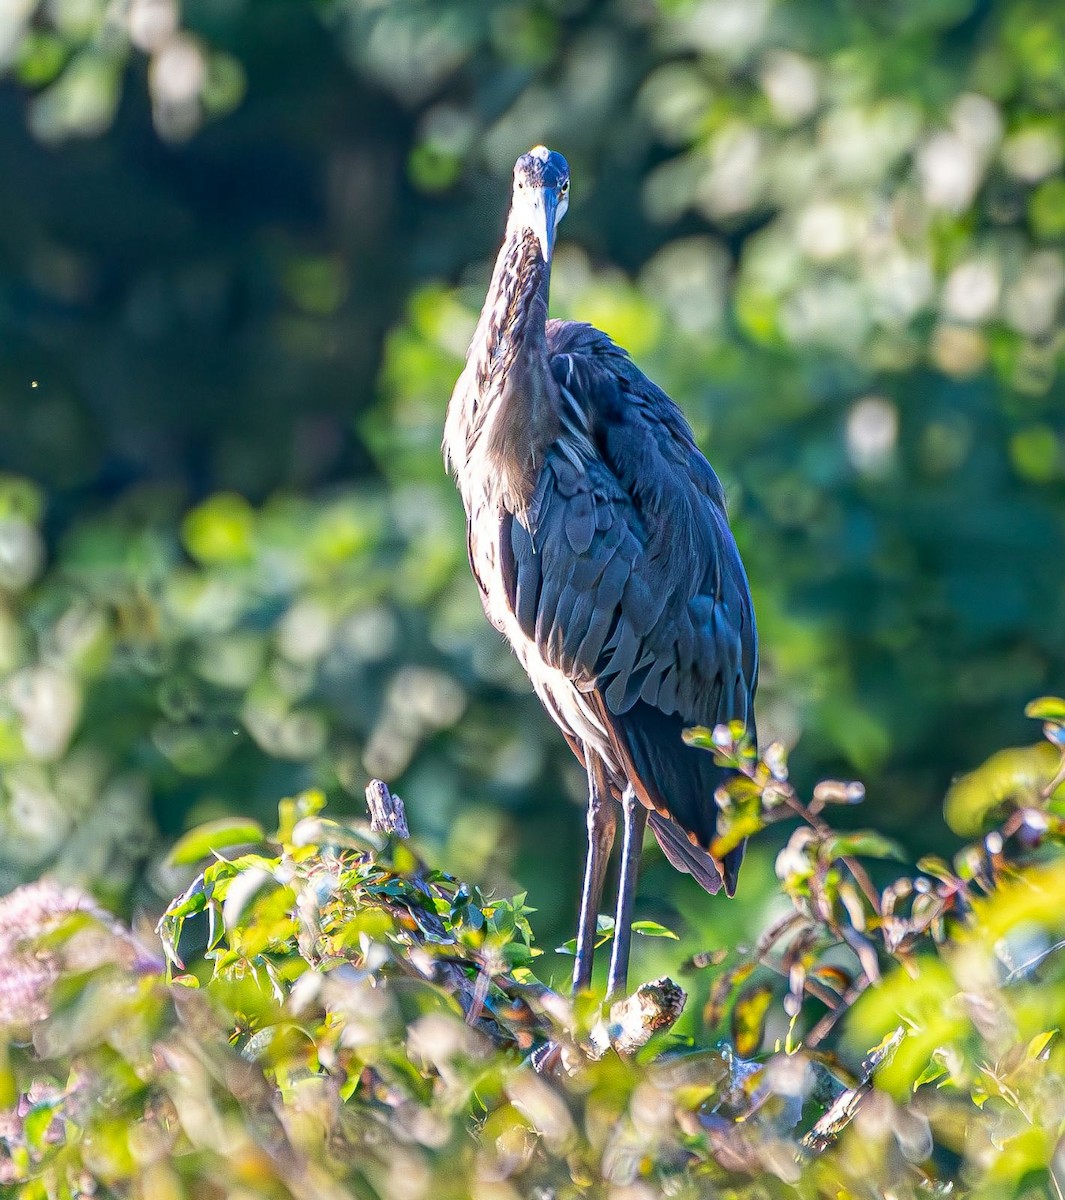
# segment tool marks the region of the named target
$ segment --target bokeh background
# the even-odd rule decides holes
[[[541,140],[567,154],[574,180],[551,292],[554,313],[601,324],[681,403],[724,482],[756,601],[763,648],[760,726],[787,745],[800,786],[826,774],[864,778],[870,795],[862,819],[900,837],[914,853],[951,844],[939,808],[948,781],[1001,745],[1031,739],[1022,704],[1065,678],[1065,423],[1061,379],[1065,277],[1065,4],[1045,0],[0,0],[0,888],[48,871],[89,886],[118,909],[155,909],[182,881],[162,862],[167,843],[194,823],[236,812],[269,821],[280,796],[317,785],[339,811],[358,811],[367,777],[381,775],[405,797],[414,829],[442,865],[503,892],[526,888],[548,949],[570,934],[583,841],[583,777],[480,609],[466,565],[461,507],[438,457],[444,410],[489,277],[515,156]],[[706,900],[648,847],[640,907],[708,946],[734,939],[763,920],[775,845],[754,846],[735,904]],[[641,972],[666,950],[648,942]]]

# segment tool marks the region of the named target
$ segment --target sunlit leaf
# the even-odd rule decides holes
[[[679,937],[675,932],[656,922],[648,920],[640,920],[632,923],[632,931],[646,937],[665,938],[679,941]]]
[[[6,1039],[0,1039],[0,1107],[11,1110],[17,1104],[19,1093],[19,1083],[11,1062],[11,1048]]]
[[[223,818],[197,827],[181,837],[172,848],[168,856],[168,862],[173,865],[192,865],[218,851],[237,845],[260,842],[265,838],[264,830],[258,822],[239,818]]]
[[[33,1107],[24,1120],[24,1133],[28,1144],[35,1149],[39,1150],[43,1149],[45,1136],[56,1116],[56,1105],[46,1102]]]
[[[1044,696],[1028,703],[1024,710],[1026,716],[1034,719],[1065,724],[1065,699],[1054,696]]]
[[[1036,1035],[1031,1039],[1025,1048],[1025,1056],[1030,1062],[1045,1057],[1048,1048],[1058,1034],[1058,1029],[1052,1029]]]
[[[211,498],[190,512],[185,520],[182,532],[187,549],[194,558],[206,563],[225,563],[246,561],[252,552],[256,514],[246,499],[233,493],[222,493]]]
[[[949,863],[938,855],[925,855],[918,859],[916,866],[918,870],[939,880],[946,882],[950,882],[956,879],[955,873]]]
[[[1044,742],[1028,747],[1008,749],[997,752],[978,768],[958,779],[950,789],[944,803],[944,816],[952,830],[962,836],[974,836],[994,821],[996,815],[1009,806],[1031,805],[1037,807],[1041,804],[1041,792],[1052,780],[1060,762],[1060,755],[1052,746]]]
[[[937,1082],[947,1077],[948,1073],[943,1065],[933,1057],[913,1082],[913,1091],[926,1084]]]
[[[964,1006],[959,999],[957,983],[947,966],[930,955],[924,955],[907,970],[897,969],[883,979],[879,987],[867,990],[856,1003],[848,1030],[850,1039],[860,1037],[864,1046],[878,1037],[887,1045],[901,1030],[903,1035],[891,1057],[881,1065],[877,1073],[877,1082],[898,1099],[911,1093],[916,1080],[926,1068],[934,1053],[957,1044],[970,1035],[972,1027]]]
[[[849,989],[853,981],[851,973],[831,963],[819,964],[810,974],[812,978],[825,984],[842,996]]]
[[[757,1052],[761,1044],[764,1032],[765,1021],[774,998],[774,989],[768,984],[756,984],[742,993],[737,999],[732,1009],[731,1020],[732,1040],[738,1055],[744,1058],[749,1058]]]
[[[613,917],[605,914],[598,914],[596,925],[596,936],[593,947],[597,949],[613,940],[615,923]],[[571,938],[556,948],[556,952],[568,955],[576,955],[576,938]]]
[[[830,859],[849,857],[891,858],[901,861],[905,861],[905,856],[900,846],[894,841],[874,831],[867,830],[835,835],[825,841],[822,852],[825,858]]]

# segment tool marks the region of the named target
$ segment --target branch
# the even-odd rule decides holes
[[[377,832],[393,835],[401,839],[408,839],[410,835],[402,800],[393,794],[384,782],[374,779],[365,787],[365,795],[371,818],[371,829]]]
[[[611,1046],[620,1055],[631,1055],[647,1044],[655,1033],[667,1030],[677,1021],[683,1011],[688,995],[670,979],[662,978],[640,986],[635,992],[612,1005],[608,1020],[599,1022],[590,1033],[590,1058],[601,1058]]]
[[[873,1089],[873,1081],[876,1071],[891,1060],[905,1036],[905,1029],[900,1026],[869,1054],[862,1065],[863,1069],[861,1079],[854,1087],[843,1092],[803,1138],[801,1144],[804,1151],[820,1154],[831,1146],[855,1116],[865,1098]]]

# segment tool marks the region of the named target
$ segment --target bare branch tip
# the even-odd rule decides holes
[[[403,803],[399,797],[393,794],[383,781],[374,778],[366,787],[365,794],[371,818],[371,829],[377,832],[393,835],[401,839],[407,839],[410,835]]]

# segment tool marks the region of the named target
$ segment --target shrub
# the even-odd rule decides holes
[[[1029,1196],[1059,1193],[1059,1140],[1065,1115],[1065,1054],[1058,1033],[1065,996],[1065,856],[1062,852],[1065,702],[1047,698],[1028,707],[1044,724],[1044,745],[999,754],[952,789],[946,808],[957,827],[997,823],[953,859],[922,858],[916,872],[877,888],[866,861],[891,859],[896,849],[875,831],[837,833],[824,818],[832,805],[861,800],[861,785],[824,781],[805,802],[791,788],[783,755],[773,746],[759,759],[734,729],[692,730],[689,737],[736,771],[716,798],[723,814],[720,850],[784,817],[800,820],[776,865],[788,909],[750,949],[694,955],[680,970],[716,973],[699,1045],[667,1032],[685,996],[672,981],[660,980],[604,1011],[599,995],[568,1001],[535,978],[536,950],[524,896],[502,901],[430,867],[407,840],[402,811],[382,786],[371,792],[375,821],[337,823],[322,816],[323,796],[313,791],[280,802],[278,830],[267,837],[250,822],[218,822],[191,833],[173,849],[173,861],[212,860],[160,920],[161,956],[78,892],[43,881],[2,900],[0,1181],[27,1197],[333,1197],[702,1196]]]

